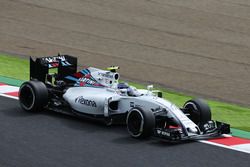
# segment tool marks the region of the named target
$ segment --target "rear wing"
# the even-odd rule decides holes
[[[49,72],[49,69],[56,68],[58,69],[58,72],[56,78],[58,80],[63,79],[65,76],[76,73],[77,69],[77,58],[69,55],[62,55],[58,54],[57,56],[44,57],[36,58],[34,61],[31,56],[30,59],[30,80],[32,80],[36,79],[42,82],[44,82],[47,80],[47,76]]]

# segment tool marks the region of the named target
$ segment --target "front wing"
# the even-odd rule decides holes
[[[221,137],[224,134],[230,134],[230,125],[228,124],[217,121],[212,121],[213,123],[211,124],[210,122],[210,127],[205,130],[199,134],[193,134],[185,135],[182,130],[181,128],[170,128],[166,129],[160,128],[155,128],[154,131],[154,137],[155,137],[170,141],[174,141],[193,140],[201,140],[215,138]]]

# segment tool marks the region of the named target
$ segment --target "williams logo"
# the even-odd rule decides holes
[[[89,100],[82,97],[84,96],[80,96],[75,99],[75,103],[79,103],[87,106],[93,107],[97,107],[96,102],[92,100]]]

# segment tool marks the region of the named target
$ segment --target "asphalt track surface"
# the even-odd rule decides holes
[[[250,1],[245,0],[135,0],[43,0],[0,0],[0,52],[33,56],[55,55],[59,52],[78,56],[80,65],[95,66],[103,68],[113,64],[121,67],[120,73],[123,78],[149,83],[157,83],[165,87],[194,95],[227,101],[250,106],[250,33]]]
[[[132,139],[128,134],[124,126],[115,126],[107,127],[100,124],[46,111],[39,113],[28,113],[21,110],[17,100],[1,97],[0,98],[0,166],[6,167],[19,166],[17,167],[25,166],[44,167],[83,166],[99,167],[106,166],[124,167],[131,166],[141,166],[145,167],[150,166],[168,166],[181,167],[185,166],[200,167],[212,166],[227,167],[249,167],[249,154],[196,142],[191,142],[176,144],[171,144],[153,139],[141,140]]]

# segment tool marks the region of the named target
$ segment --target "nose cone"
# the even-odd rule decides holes
[[[191,127],[187,128],[187,130],[189,133],[193,133],[198,134],[199,132],[198,127]]]

